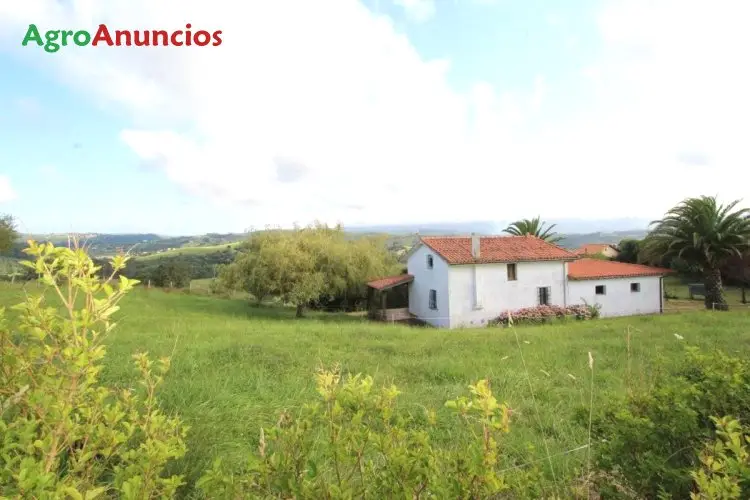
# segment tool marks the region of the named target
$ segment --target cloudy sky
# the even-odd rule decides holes
[[[656,217],[686,196],[717,194],[725,199],[750,198],[750,65],[748,61],[750,4],[745,0],[319,0],[212,0],[5,0],[0,5],[0,211],[16,215],[25,231],[152,231],[166,234],[237,231],[247,227],[319,220],[351,224],[505,220],[538,215],[548,218]],[[223,43],[217,47],[65,47],[51,55],[35,45],[20,46],[30,22],[46,30],[95,30],[101,22],[113,29],[185,29],[223,30]]]

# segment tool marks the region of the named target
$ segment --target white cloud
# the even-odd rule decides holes
[[[651,167],[664,179],[666,195],[673,197],[718,193],[729,198],[747,196],[747,184],[750,180],[750,148],[746,145],[750,132],[750,73],[742,62],[750,45],[750,35],[743,22],[750,13],[750,6],[742,0],[723,0],[718,2],[625,0],[616,2],[603,12],[599,20],[603,37],[609,44],[610,63],[600,65],[597,71],[600,113],[608,118],[607,128],[614,135],[618,129],[622,134],[619,142],[624,147],[629,140],[638,149],[644,166]],[[685,156],[701,157],[700,167],[685,174]]]
[[[18,197],[17,193],[13,189],[11,185],[10,180],[8,177],[0,175],[0,203],[12,201],[17,199]]]
[[[103,103],[115,104],[130,113],[131,122],[121,137],[150,167],[161,169],[172,180],[193,193],[247,211],[249,224],[307,222],[315,218],[352,223],[508,218],[540,214],[549,217],[657,216],[683,196],[718,192],[729,197],[747,190],[748,75],[741,63],[749,35],[739,31],[744,2],[720,2],[704,12],[699,2],[659,3],[631,0],[609,6],[599,19],[604,40],[601,59],[587,68],[579,83],[591,100],[569,116],[546,116],[549,100],[568,97],[552,91],[556,82],[540,76],[524,93],[503,92],[479,81],[469,93],[458,93],[447,83],[449,61],[426,61],[387,18],[377,16],[356,1],[277,0],[272,2],[113,0],[109,2],[29,0],[0,3],[0,37],[10,37],[3,46],[16,46],[30,21],[42,29],[87,27],[104,22],[117,29],[181,29],[189,21],[195,29],[223,29],[225,42],[219,47],[163,49],[68,47],[51,56],[34,47],[18,48],[21,54]],[[681,158],[707,158],[691,165],[687,176]]]
[[[435,0],[393,0],[394,4],[402,8],[409,19],[418,23],[427,21],[435,15],[436,11],[436,7]]]

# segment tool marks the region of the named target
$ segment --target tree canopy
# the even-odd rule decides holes
[[[695,267],[703,273],[706,287],[705,303],[707,308],[728,309],[724,296],[721,278],[721,269],[730,258],[741,256],[750,249],[750,209],[738,209],[739,199],[726,205],[720,204],[716,197],[702,196],[687,199],[668,211],[663,219],[652,222],[653,229],[645,239],[643,245],[644,255],[652,261],[662,261],[666,259],[680,259]]]
[[[233,262],[221,269],[219,278],[222,285],[230,289],[240,289],[250,293],[259,301],[268,296],[279,296],[284,302],[296,305],[300,316],[306,305],[321,300],[329,299],[343,293],[361,293],[367,280],[393,272],[397,265],[393,256],[386,250],[385,241],[371,237],[349,239],[341,226],[331,227],[317,223],[310,226],[288,230],[272,229],[253,233],[248,240],[239,247],[237,256]]]
[[[14,218],[10,215],[4,214],[6,215],[0,215],[0,254],[5,253],[12,249],[15,242],[19,235],[16,229]]]
[[[562,240],[563,238],[553,231],[557,224],[552,224],[546,227],[546,222],[541,220],[539,216],[532,219],[522,219],[509,225],[503,232],[516,236],[531,235],[551,243],[556,243]]]
[[[641,240],[633,239],[625,239],[619,242],[618,249],[619,251],[616,258],[617,261],[629,263],[640,263]]]

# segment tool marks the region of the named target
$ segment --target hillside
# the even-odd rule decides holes
[[[147,280],[150,272],[161,262],[181,260],[192,269],[190,278],[197,279],[215,276],[215,264],[231,262],[231,255],[241,241],[248,237],[245,233],[210,234],[190,236],[167,237],[149,233],[135,234],[90,234],[77,235],[93,257],[102,258],[127,250],[134,258],[130,269],[133,277]],[[467,223],[441,227],[428,228],[423,232],[398,232],[398,227],[389,227],[393,232],[385,233],[356,228],[347,231],[351,238],[359,238],[371,236],[384,237],[387,248],[402,260],[418,240],[419,235],[440,234],[469,234],[459,230],[470,226],[476,229],[478,223]],[[560,245],[573,249],[587,243],[605,243],[616,244],[626,238],[643,238],[647,232],[639,230],[564,235]],[[18,242],[11,255],[0,260],[0,276],[8,276],[18,269],[17,260],[25,257],[22,251],[26,240],[50,241],[56,244],[67,244],[68,234],[24,234]],[[487,223],[484,228],[491,228]]]
[[[111,255],[121,251],[129,251],[134,255],[147,255],[163,252],[170,252],[177,249],[199,247],[219,247],[236,243],[247,238],[247,233],[210,233],[198,235],[165,236],[152,233],[112,233],[78,233],[78,238],[86,244],[93,256]],[[411,246],[417,235],[452,235],[476,233],[483,234],[502,234],[502,230],[508,225],[509,221],[467,221],[461,222],[360,226],[346,227],[347,232],[354,238],[370,235],[387,235],[389,247]],[[638,219],[587,220],[570,219],[548,220],[550,224],[557,224],[556,231],[566,236],[563,245],[570,247],[576,247],[583,243],[599,242],[604,243],[617,243],[622,239],[630,237],[642,238],[646,233],[646,222]],[[17,250],[21,248],[26,240],[49,241],[58,244],[68,241],[68,233],[28,233],[22,235],[17,246]]]
[[[136,234],[113,234],[79,233],[77,238],[86,245],[91,255],[96,256],[112,255],[122,251],[129,251],[134,255],[145,255],[187,247],[217,247],[238,242],[247,237],[244,233],[229,233],[225,234],[211,233],[201,235],[179,236],[162,236],[150,233]],[[38,241],[50,241],[56,244],[68,242],[68,234],[23,234],[17,246],[21,248],[26,240],[31,239]]]

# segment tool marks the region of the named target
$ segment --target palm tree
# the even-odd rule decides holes
[[[532,219],[524,219],[514,222],[507,227],[503,232],[517,236],[530,235],[535,236],[550,243],[555,243],[563,239],[554,232],[552,231],[556,224],[552,224],[545,228],[546,222],[540,220],[539,216]]]
[[[716,197],[701,196],[697,198],[688,198],[667,212],[664,218],[651,223],[654,228],[644,240],[644,254],[652,259],[679,258],[696,267],[702,272],[705,286],[704,302],[706,307],[721,310],[728,310],[722,287],[721,267],[732,257],[739,256],[750,249],[750,209],[735,209],[740,200],[724,205],[718,203]]]

